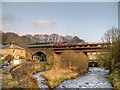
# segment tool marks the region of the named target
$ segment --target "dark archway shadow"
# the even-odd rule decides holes
[[[32,59],[35,59],[40,61],[41,62],[47,61],[46,60],[46,54],[42,52],[37,52],[32,55]]]
[[[83,52],[84,54],[88,56],[87,53],[88,52]]]
[[[98,63],[96,62],[89,62],[88,65],[88,67],[98,67]]]

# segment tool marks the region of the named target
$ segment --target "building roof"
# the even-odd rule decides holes
[[[21,47],[13,44],[9,45],[4,45],[3,44],[2,49],[19,49],[23,50],[25,49]]]

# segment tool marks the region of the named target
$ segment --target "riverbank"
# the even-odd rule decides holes
[[[58,86],[59,85],[61,85],[59,84],[66,80],[76,78],[79,74],[78,73],[73,71],[69,69],[62,69],[58,68],[60,69],[53,69],[46,72],[41,73],[41,77],[42,75],[47,81],[45,83],[46,85],[47,83],[50,88],[54,88]]]
[[[113,86],[113,88],[118,89],[116,90],[120,90],[120,77],[117,71],[115,71],[111,73],[107,76],[109,80],[109,82],[110,80]]]
[[[1,86],[0,84],[1,88],[0,86],[1,90],[3,88],[7,88],[18,87],[18,82],[13,79],[12,78],[12,77],[9,71],[9,66],[7,66],[1,69],[0,70],[0,82]]]
[[[39,64],[33,63],[26,63],[16,66],[4,66],[1,70],[2,81],[0,81],[0,84],[2,84],[3,88],[19,88],[17,87],[24,88],[39,88],[37,80],[37,78],[32,76],[33,74],[34,73],[39,72],[41,70]]]

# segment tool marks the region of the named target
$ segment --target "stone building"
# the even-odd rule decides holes
[[[3,58],[7,56],[8,55],[12,55],[15,59],[19,59],[20,57],[25,58],[26,58],[26,50],[23,48],[19,46],[12,44],[8,45],[3,45],[1,49],[0,50],[0,56],[1,54]]]

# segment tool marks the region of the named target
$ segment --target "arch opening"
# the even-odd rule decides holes
[[[89,62],[88,65],[88,67],[98,67],[98,63],[96,62]]]
[[[46,60],[46,54],[42,52],[37,52],[33,54],[32,57],[33,60],[37,60],[41,62],[47,61]]]

